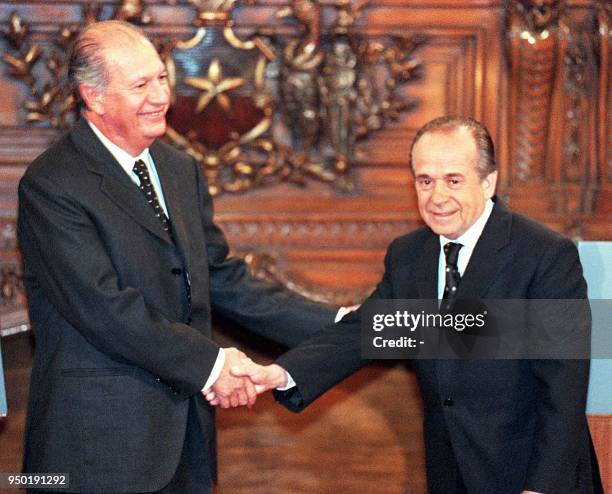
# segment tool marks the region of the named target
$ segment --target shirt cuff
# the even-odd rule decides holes
[[[203,391],[211,388],[219,377],[223,369],[225,361],[225,353],[223,348],[219,348],[219,352],[218,353],[217,358],[210,374],[202,390]]]
[[[283,387],[275,388],[279,391],[284,391],[292,388],[296,386],[296,383],[290,374],[286,371],[285,372],[287,379],[287,384]]]
[[[340,307],[335,317],[334,322],[335,323],[339,322],[346,315],[356,309],[354,308],[356,307]]]
[[[285,391],[292,388],[296,386],[296,383],[290,374],[286,371],[285,371],[287,378],[287,385],[283,387],[275,388],[279,391]],[[334,323],[336,323],[342,319],[346,314],[352,312],[353,308],[344,307],[340,307],[335,317]]]

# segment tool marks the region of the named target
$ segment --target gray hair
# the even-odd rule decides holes
[[[86,84],[100,90],[104,90],[108,83],[108,70],[103,50],[116,41],[117,34],[133,39],[148,40],[143,31],[137,27],[127,22],[114,20],[91,23],[78,35],[73,44],[69,62],[68,79],[80,99],[78,88],[80,84]]]
[[[433,132],[451,132],[463,128],[469,130],[473,138],[479,152],[479,156],[477,164],[477,169],[480,177],[483,179],[497,169],[494,150],[494,144],[488,131],[484,125],[472,118],[464,116],[451,115],[437,118],[429,122],[418,130],[412,143],[409,154],[409,164],[412,172],[414,175],[414,168],[412,159],[414,146],[423,135]]]

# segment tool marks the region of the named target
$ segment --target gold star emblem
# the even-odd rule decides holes
[[[212,100],[216,99],[218,103],[225,112],[229,113],[231,106],[230,98],[224,93],[242,86],[246,81],[241,78],[231,78],[223,79],[222,67],[216,57],[211,63],[208,69],[207,77],[191,77],[185,79],[185,83],[197,89],[202,90],[195,112],[198,113],[202,112]]]

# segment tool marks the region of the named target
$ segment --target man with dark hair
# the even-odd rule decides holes
[[[384,276],[369,299],[585,299],[587,293],[577,250],[571,241],[510,210],[494,196],[497,178],[492,141],[483,125],[467,117],[443,117],[430,122],[417,133],[410,155],[420,214],[427,225],[393,241],[386,254]],[[585,360],[520,360],[414,359],[412,363],[423,395],[427,483],[431,494],[473,493],[522,494],[530,493],[561,494],[603,492],[585,414],[589,362]],[[363,311],[359,310],[280,357],[275,364],[265,367],[251,363],[232,370],[234,375],[251,377],[259,393],[266,389],[284,388],[275,392],[277,399],[294,412],[302,409],[328,389],[367,363],[361,357],[360,323]],[[216,402],[213,392],[207,397]]]
[[[234,348],[221,349],[211,339],[211,307],[259,334],[292,346],[333,319],[333,312],[251,278],[243,261],[230,258],[223,234],[213,222],[213,204],[199,165],[189,156],[157,140],[165,133],[170,94],[167,70],[150,41],[135,26],[114,20],[88,25],[76,40],[69,71],[84,106],[82,116],[71,131],[32,163],[20,183],[18,236],[23,256],[31,325],[36,339],[25,440],[24,473],[69,473],[69,492],[101,493],[150,492],[184,494],[209,492],[216,478],[214,412],[201,393],[212,388],[223,406],[252,405],[256,395],[249,379],[232,377],[228,369],[246,358]]]

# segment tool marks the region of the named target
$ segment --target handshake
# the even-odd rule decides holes
[[[286,371],[276,363],[266,366],[260,365],[254,362],[242,352],[234,348],[224,348],[225,360],[223,368],[219,376],[212,386],[202,391],[202,393],[211,405],[226,408],[242,406],[252,407],[256,401],[258,395],[268,390],[286,386],[288,378]]]
[[[235,348],[224,348],[225,359],[223,368],[219,376],[212,386],[201,391],[211,405],[226,408],[242,406],[252,407],[256,401],[258,395],[268,390],[278,388],[284,388],[288,386],[289,375],[282,367],[276,364],[271,364],[266,366],[260,365],[254,362],[242,352]],[[359,305],[340,307],[334,321],[339,321],[347,314],[357,309]]]

